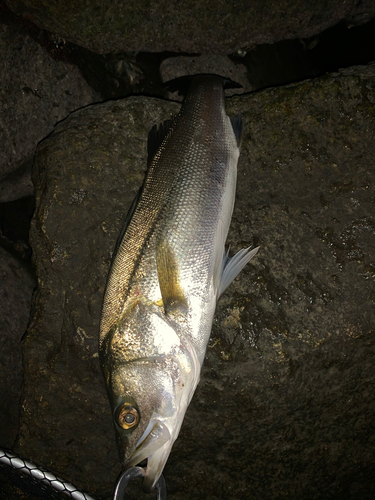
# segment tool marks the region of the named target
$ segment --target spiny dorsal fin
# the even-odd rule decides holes
[[[114,258],[117,252],[125,233],[128,226],[131,220],[139,200],[142,193],[143,187],[140,187],[134,199],[130,208],[129,209],[124,222],[123,226],[117,239],[113,253],[113,258]]]
[[[154,125],[149,133],[147,149],[148,149],[148,166],[155,156],[162,143],[164,139],[167,135],[175,119],[166,120],[158,126]]]
[[[187,312],[188,304],[182,288],[179,282],[179,273],[177,261],[174,253],[168,241],[164,240],[157,244],[156,258],[158,277],[165,313],[167,315],[177,311],[185,313]]]

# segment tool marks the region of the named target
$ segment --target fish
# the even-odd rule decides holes
[[[150,134],[151,158],[143,186],[131,208],[119,239],[108,277],[100,322],[99,358],[111,406],[120,457],[125,470],[147,460],[143,485],[144,491],[151,491],[159,479],[181,427],[187,409],[197,386],[212,326],[217,300],[233,280],[259,249],[243,248],[230,259],[224,249],[234,206],[238,162],[243,133],[242,116],[231,118],[226,114],[224,88],[231,83],[216,75],[199,75],[191,78],[181,109],[174,119],[154,128]]]

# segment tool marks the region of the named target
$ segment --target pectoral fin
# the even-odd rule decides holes
[[[188,307],[187,301],[183,290],[179,281],[179,271],[176,257],[168,241],[161,241],[157,246],[157,253],[156,258],[159,283],[160,288],[165,312],[166,315],[173,313],[175,311],[186,312]]]
[[[219,298],[221,295],[235,278],[247,263],[255,256],[258,251],[260,247],[256,247],[256,248],[250,251],[250,247],[239,250],[232,258],[228,258],[229,249],[223,259],[222,266],[222,271],[219,289],[218,290],[217,298]]]

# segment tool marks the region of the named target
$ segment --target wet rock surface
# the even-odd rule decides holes
[[[243,113],[245,134],[240,160],[236,204],[228,240],[233,252],[245,245],[262,245],[257,256],[233,283],[219,302],[202,377],[165,470],[169,498],[330,499],[369,499],[374,497],[374,404],[371,391],[375,370],[373,327],[375,302],[374,280],[374,195],[375,67],[356,67],[326,77],[229,99],[228,113]],[[97,336],[102,297],[112,251],[126,213],[145,175],[147,131],[180,109],[178,104],[150,98],[135,97],[93,106],[70,115],[39,147],[34,167],[37,204],[30,237],[39,281],[29,330],[23,344],[25,377],[20,430],[16,451],[103,498],[110,498],[114,482],[120,470],[110,412],[97,358]],[[129,491],[129,498],[147,498],[136,484]]]
[[[153,4],[143,1],[92,1],[83,7],[81,2],[70,0],[62,4],[55,0],[47,3],[42,0],[7,0],[7,4],[14,12],[25,16],[39,26],[52,32],[67,40],[100,53],[115,51],[150,52],[161,52],[165,50],[206,53],[225,54],[264,43],[273,43],[280,40],[309,37],[330,27],[345,19],[349,25],[361,24],[373,18],[375,13],[373,1],[365,0],[352,4],[338,0],[306,2],[295,2],[291,0],[283,0],[276,3],[272,0],[260,0],[249,3],[245,0],[240,0],[234,4],[223,0],[197,2],[193,1],[177,2],[159,1]]]

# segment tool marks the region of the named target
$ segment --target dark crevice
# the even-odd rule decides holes
[[[0,203],[0,245],[16,257],[29,262],[31,259],[32,250],[29,244],[29,228],[35,205],[35,196],[28,196],[17,200],[8,202]]]
[[[321,76],[329,72],[334,72],[351,66],[367,64],[375,60],[375,19],[368,23],[350,28],[342,22],[318,35],[308,39],[296,40],[287,40],[272,44],[261,45],[250,51],[242,57],[237,53],[230,56],[233,61],[244,64],[247,69],[249,82],[254,90],[258,90],[274,86],[278,86],[296,82],[309,78]]]
[[[350,28],[342,22],[318,35],[307,39],[286,40],[271,44],[260,45],[248,52],[240,51],[229,56],[231,60],[246,67],[248,79],[254,91],[269,87],[283,85],[322,75],[355,65],[366,64],[375,60],[375,19],[368,23]],[[78,66],[86,80],[105,100],[125,97],[131,95],[138,94],[161,97],[165,95],[159,71],[160,65],[163,61],[171,57],[184,56],[195,57],[199,54],[175,53],[171,52],[130,54],[126,53],[97,54],[69,43],[70,60]]]

